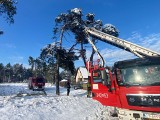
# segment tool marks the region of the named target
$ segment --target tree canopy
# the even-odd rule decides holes
[[[32,77],[32,70],[31,72],[30,68],[26,68],[22,65],[24,64],[19,64],[17,63],[13,65],[12,65],[9,63],[5,65],[1,63],[0,64],[0,83],[3,82],[22,82],[29,78],[31,75]]]
[[[90,28],[91,27],[108,34],[113,36],[118,37],[119,36],[119,32],[116,28],[116,27],[111,24],[103,24],[102,20],[96,20],[95,18],[95,14],[91,13],[87,13],[85,17],[85,18],[81,16],[85,15],[83,14],[81,9],[77,8],[73,8],[75,9],[68,10],[67,13],[62,13],[55,18],[55,22],[56,24],[53,30],[55,37],[56,39],[60,32],[61,33],[60,40],[61,43],[62,41],[62,37],[64,32],[70,32],[74,34],[75,38],[75,42],[80,44],[81,45],[80,54],[81,52],[80,56],[81,56],[85,65],[86,61],[86,56],[84,51],[86,51],[83,46],[84,44],[88,44],[88,35],[85,31],[86,28]],[[96,44],[96,40],[98,41],[96,36],[89,36],[92,38],[92,42],[95,44]],[[92,62],[93,58],[95,52],[94,49],[92,49],[92,53],[90,59]]]
[[[53,44],[48,44],[47,46],[42,49],[41,50],[40,58],[45,61],[49,64],[56,64],[56,61],[59,54],[59,63],[61,64],[59,64],[62,69],[63,67],[63,69],[71,71],[72,74],[74,74],[75,67],[74,66],[74,61],[77,60],[78,60],[78,56],[76,56],[74,52],[71,50],[67,50],[63,48],[59,49],[59,46],[56,45],[56,43],[51,43]]]
[[[68,12],[66,13],[62,13],[55,18],[55,21],[56,25],[54,29],[54,32],[55,34],[62,30],[65,31],[69,31],[73,33],[74,33],[76,41],[85,44],[89,43],[88,42],[86,38],[87,35],[84,33],[85,27],[93,27],[98,30],[114,36],[117,37],[119,36],[119,32],[114,26],[110,24],[105,24],[103,27],[103,23],[102,20],[95,20],[95,15],[92,13],[87,13],[86,15],[86,19],[84,19],[82,18],[83,14],[82,15],[82,10],[78,8],[73,8],[75,9],[68,10]]]
[[[16,1],[12,0],[0,0],[0,16],[5,18],[6,21],[11,24],[12,23],[14,23],[14,18],[13,17],[16,13],[16,8],[17,10],[16,5]],[[4,31],[0,30],[0,34],[3,34],[3,32]]]
[[[16,13],[16,5],[15,7],[16,1],[12,0],[0,0],[0,15],[4,15],[5,19],[6,17],[7,22],[12,23],[14,23],[14,21],[13,17]]]

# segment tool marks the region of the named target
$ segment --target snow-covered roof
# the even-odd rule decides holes
[[[67,82],[69,80],[64,79],[59,82]]]
[[[86,68],[84,67],[80,67],[77,69],[79,69],[83,77],[84,78],[88,78],[88,72]]]

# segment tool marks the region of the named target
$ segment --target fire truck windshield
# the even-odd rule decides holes
[[[134,66],[126,68],[124,68],[120,69],[120,75],[121,80],[118,80],[119,85],[127,86],[127,85],[131,86],[140,85],[148,86],[146,85],[160,86],[160,65],[144,65],[142,66]]]

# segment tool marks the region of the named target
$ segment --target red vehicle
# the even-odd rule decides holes
[[[89,82],[91,83],[92,95],[93,99],[97,100],[106,106],[113,106],[117,108],[118,114],[119,119],[124,120],[160,120],[160,54],[137,45],[104,33],[93,28],[87,28],[86,26],[85,31],[87,35],[98,37],[101,41],[105,42],[132,53],[139,57],[134,59],[115,62],[112,70],[104,67],[104,62],[103,58],[98,51],[96,47],[92,42],[89,37],[87,38],[90,43],[94,49],[98,54],[98,56],[102,59],[102,63],[99,61],[93,63],[89,61],[86,65],[89,75]]]
[[[34,90],[44,90],[45,85],[45,81],[43,77],[30,77],[28,81],[28,88]]]

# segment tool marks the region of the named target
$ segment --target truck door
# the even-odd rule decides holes
[[[115,91],[116,90],[115,88],[115,84],[113,80],[111,72],[110,73],[107,69],[107,72],[104,68],[103,70],[97,70],[92,72],[92,89],[93,99],[95,99],[102,103],[104,105],[109,106],[113,106],[118,107],[119,105],[119,100],[118,100],[119,98]]]

